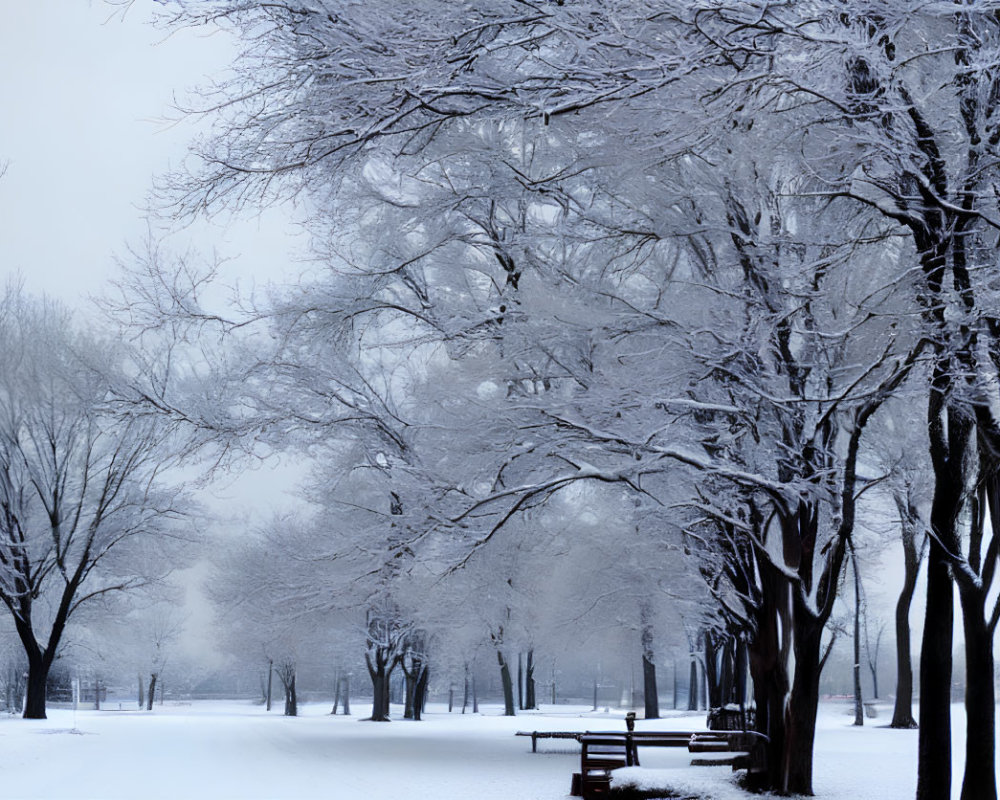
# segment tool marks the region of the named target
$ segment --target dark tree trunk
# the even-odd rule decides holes
[[[509,665],[503,655],[502,651],[497,649],[497,658],[500,669],[504,698],[505,716],[515,716],[515,711],[512,676]]]
[[[449,686],[448,699],[448,714],[452,713],[454,708],[454,687],[451,683]]]
[[[647,603],[641,602],[639,607],[640,617],[640,640],[642,655],[644,703],[644,715],[646,719],[659,719],[659,713],[658,692],[653,644],[653,630],[650,618],[651,613]]]
[[[415,684],[413,696],[413,717],[414,721],[420,721],[421,717],[426,701],[426,695],[429,678],[429,670],[426,663],[421,663],[420,672]]]
[[[965,707],[967,718],[966,751],[965,769],[960,800],[996,800],[995,739],[995,699],[992,633],[985,619],[985,607],[983,594],[977,587],[960,584],[959,588],[965,637],[966,679]]]
[[[522,653],[518,652],[517,683],[518,709],[523,711],[525,709],[524,686],[524,673]]]
[[[536,688],[536,684],[534,676],[535,668],[533,654],[533,650],[528,650],[526,658],[525,687],[526,693],[526,709],[537,709]]]
[[[821,641],[823,625],[801,614],[796,613],[794,639],[795,665],[790,697],[787,706],[785,728],[784,783],[779,788],[782,793],[812,795],[813,756],[816,718],[819,696],[819,682],[821,667]]]
[[[341,692],[341,678],[339,670],[335,674],[334,685],[335,683],[335,693],[331,715],[336,715],[339,707]]]
[[[718,643],[711,631],[707,630],[703,633],[704,651],[704,671],[706,683],[706,704],[708,708],[718,708],[722,705],[719,676],[717,667],[718,663]]]
[[[477,686],[476,682],[475,675],[472,675],[471,680],[472,693],[473,703],[473,713],[479,714],[478,699]]]
[[[343,713],[346,717],[350,715],[350,674],[346,674],[342,676],[343,688],[342,696],[343,706]]]
[[[852,549],[852,569],[854,581],[854,598],[855,602],[854,615],[853,646],[854,659],[853,670],[854,694],[854,705],[855,715],[853,724],[860,727],[864,725],[864,716],[861,679],[861,586],[856,557]]]
[[[404,683],[405,687],[404,692],[404,719],[414,719],[414,701],[416,681],[416,676],[414,673],[420,668],[415,668],[408,671],[404,669]]]
[[[673,667],[672,700],[672,709],[677,711],[678,705],[679,677],[679,672],[677,659],[675,658],[673,662]]]
[[[784,708],[789,686],[786,661],[780,645],[777,601],[781,579],[770,566],[763,565],[761,577],[763,587],[760,603],[756,610],[756,629],[747,647],[755,707],[755,729],[766,737],[765,758],[766,764],[765,775],[759,788],[777,789],[782,783],[786,734]]]
[[[147,701],[146,710],[151,711],[154,703],[156,686],[158,678],[157,673],[151,673],[147,695]]]
[[[23,719],[46,719],[46,687],[50,665],[47,659],[43,657],[29,659],[26,696],[23,712]]]
[[[893,716],[889,727],[906,729],[915,728],[917,724],[912,712],[913,690],[913,676],[911,652],[909,613],[917,581],[920,563],[919,551],[917,547],[915,526],[918,519],[916,510],[910,506],[909,499],[897,498],[897,506],[900,512],[902,523],[901,537],[904,553],[904,581],[895,609],[896,659],[896,694]]]
[[[917,800],[949,800],[951,780],[951,730],[950,715],[952,668],[953,590],[944,549],[935,536],[931,541],[928,555],[926,608],[920,660],[920,684]]]
[[[428,664],[426,659],[423,655],[419,654],[423,649],[421,644],[421,650],[409,653],[409,667],[407,667],[407,660],[404,656],[401,662],[401,667],[405,681],[405,698],[404,719],[420,721],[426,689],[428,672]]]
[[[470,685],[469,684],[469,672],[468,665],[466,663],[464,673],[463,695],[462,708],[462,714],[465,714],[468,706]]]
[[[658,689],[655,664],[643,655],[642,663],[643,673],[644,704],[645,708],[644,715],[646,719],[659,719]]]
[[[284,709],[284,716],[297,716],[296,674],[292,670],[290,675],[284,679],[284,692],[285,696]]]
[[[50,669],[72,610],[83,572],[79,568],[76,573],[66,584],[58,601],[49,633],[47,644],[43,647],[36,638],[32,620],[32,597],[21,575],[14,577],[15,587],[19,587],[16,601],[11,605],[11,596],[5,596],[9,609],[14,613],[13,623],[28,662],[28,672],[23,717],[27,719],[46,719],[46,685]]]
[[[936,485],[932,504],[931,525],[935,535],[931,537],[927,567],[926,609],[920,660],[920,684],[917,800],[949,800],[951,784],[951,729],[950,714],[952,671],[953,613],[954,594],[944,542],[953,542],[958,512],[961,506],[962,487],[959,478],[935,467]]]
[[[725,706],[736,702],[734,680],[734,639],[728,635],[721,652],[721,657],[719,681],[719,706]]]
[[[100,710],[101,706],[101,683],[99,678],[95,677],[94,685],[95,697],[95,710]]]
[[[266,695],[266,711],[270,711],[272,707],[273,670],[273,660],[269,660]]]
[[[950,708],[951,700],[954,592],[949,566],[949,554],[960,554],[959,519],[964,505],[968,476],[968,466],[974,421],[953,399],[956,376],[956,357],[969,357],[967,342],[955,349],[950,341],[937,344],[928,398],[927,417],[929,448],[935,483],[930,516],[931,533],[927,569],[926,606],[920,661],[920,685],[917,788],[915,800],[949,800],[951,787],[951,737]],[[953,248],[953,257],[963,254],[963,239],[959,235],[952,241],[915,235],[926,283],[935,297],[928,310],[929,322],[944,331],[947,322],[941,289],[948,248]]]
[[[137,677],[138,679],[138,708],[141,710],[144,706],[145,702],[144,697],[145,697],[144,690],[144,682],[143,677],[140,673]]]
[[[377,648],[373,654],[366,653],[366,661],[373,689],[373,697],[371,721],[389,721],[389,685],[391,674],[387,667],[386,657]],[[374,655],[374,664],[371,656]]]
[[[698,689],[699,677],[696,658],[692,657],[690,662],[689,677],[689,686],[687,710],[692,711],[697,710],[699,705],[698,698]]]
[[[700,710],[709,710],[708,702],[709,698],[708,691],[708,682],[707,671],[704,664],[699,661],[698,666],[700,677],[700,684],[699,707]]]

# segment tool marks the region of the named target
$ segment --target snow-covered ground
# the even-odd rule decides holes
[[[235,700],[158,705],[153,712],[117,710],[117,703],[101,711],[50,710],[48,721],[0,718],[0,795],[11,800],[31,798],[108,800],[146,798],[276,799],[393,800],[428,797],[485,800],[565,800],[570,787],[571,773],[578,770],[578,747],[572,742],[539,742],[539,753],[531,754],[529,739],[511,735],[518,730],[624,730],[623,715],[559,706],[504,719],[498,707],[484,706],[482,715],[448,714],[445,708],[432,705],[423,722],[366,723],[355,718],[328,715],[329,704],[304,705],[298,718],[283,718],[279,712]],[[862,729],[853,728],[845,705],[830,703],[822,706],[818,731],[814,787],[818,797],[858,800],[908,800],[914,795],[917,732],[885,729],[889,714],[885,709]],[[642,768],[659,780],[696,789],[717,800],[745,797],[734,788],[727,767],[691,767],[686,749],[641,749]],[[702,729],[701,713],[638,723],[639,730]],[[956,752],[956,798],[961,774],[961,752]],[[956,741],[962,738],[962,726],[956,724]],[[956,723],[961,720],[961,707],[955,707]]]

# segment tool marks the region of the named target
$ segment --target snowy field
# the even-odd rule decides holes
[[[62,800],[165,798],[228,800],[255,798],[401,800],[405,798],[468,798],[472,800],[565,800],[573,771],[578,769],[578,746],[567,742],[539,743],[539,753],[530,753],[530,739],[512,736],[516,730],[624,730],[623,715],[559,706],[504,719],[496,706],[483,706],[481,715],[461,715],[432,704],[423,722],[366,723],[354,717],[328,716],[329,704],[303,704],[299,718],[287,718],[248,703],[236,701],[199,701],[188,704],[167,704],[146,712],[110,708],[100,711],[49,710],[49,720],[0,719],[0,762],[3,766],[3,797],[12,800],[39,798]],[[909,800],[915,791],[916,732],[887,730],[888,708],[862,729],[852,728],[847,706],[833,703],[821,706],[814,785],[817,797],[859,800]],[[644,772],[675,786],[697,790],[716,800],[746,797],[732,786],[728,767],[691,767],[686,749],[640,749]],[[638,730],[702,729],[704,714],[637,722]],[[956,724],[963,712],[955,706]]]

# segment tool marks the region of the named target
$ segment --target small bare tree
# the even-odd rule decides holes
[[[178,493],[164,488],[159,475],[170,466],[169,439],[162,423],[154,418],[134,419],[117,412],[110,400],[124,373],[124,353],[108,341],[84,334],[66,311],[51,301],[34,299],[10,288],[0,301],[0,442],[0,600],[10,613],[28,662],[26,718],[45,718],[45,683],[67,625],[76,610],[93,598],[143,585],[165,568],[155,557],[156,534],[164,534],[181,515]]]

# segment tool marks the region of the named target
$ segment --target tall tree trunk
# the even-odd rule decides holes
[[[351,713],[350,708],[350,674],[348,672],[342,676],[343,686],[342,698],[343,704],[343,714],[348,717]]]
[[[912,712],[913,690],[913,675],[911,651],[911,636],[909,613],[918,577],[920,558],[916,540],[916,526],[919,513],[911,506],[908,496],[895,498],[901,519],[901,538],[904,554],[904,573],[903,584],[895,608],[896,664],[896,695],[890,728],[914,729],[917,725]]]
[[[717,669],[719,650],[718,643],[711,631],[706,630],[702,635],[705,654],[705,662],[703,666],[705,677],[705,704],[710,708],[717,708],[722,705],[719,695],[719,674]]]
[[[951,725],[950,716],[952,669],[953,613],[954,598],[947,553],[942,542],[952,542],[955,522],[961,502],[961,489],[957,481],[946,479],[936,470],[936,484],[932,506],[931,524],[935,533],[930,542],[927,567],[926,608],[920,659],[920,682],[917,800],[949,800],[951,785]]]
[[[143,677],[140,673],[137,677],[138,679],[138,708],[141,710],[144,706],[145,702],[144,697],[144,682]]]
[[[646,719],[659,719],[659,712],[658,692],[653,644],[653,629],[651,619],[651,613],[648,603],[644,601],[639,606],[640,620],[640,640],[642,655],[644,697],[644,715]]]
[[[936,538],[931,540],[928,557],[926,608],[920,660],[920,687],[917,800],[948,800],[950,796],[951,772],[951,729],[950,717],[952,662],[953,589],[944,550]]]
[[[755,707],[755,730],[765,736],[765,774],[756,789],[778,789],[783,782],[786,733],[784,709],[789,687],[786,658],[780,644],[779,627],[781,618],[777,606],[782,579],[770,565],[762,563],[761,579],[763,586],[760,602],[756,609],[756,627],[747,649]]]
[[[284,706],[284,716],[297,716],[296,672],[292,670],[284,686],[285,701]]]
[[[519,651],[517,655],[517,707],[519,711],[524,711],[524,660],[522,657],[523,654]]]
[[[927,570],[926,607],[920,661],[920,685],[917,788],[915,800],[949,800],[951,787],[951,734],[950,711],[951,700],[954,591],[949,566],[949,555],[960,553],[959,520],[965,501],[974,421],[952,398],[957,363],[949,341],[938,346],[934,361],[927,410],[929,448],[935,483],[930,516],[931,531]],[[949,242],[940,241],[933,248],[923,247],[920,259],[930,287],[940,286]],[[944,326],[944,300],[934,311],[932,322]]]
[[[413,700],[413,717],[414,721],[420,721],[426,701],[426,696],[429,679],[429,670],[427,664],[422,662],[420,668],[419,674],[415,684]]]
[[[697,665],[697,659],[692,655],[690,663],[689,676],[689,686],[687,710],[692,711],[697,710],[699,705],[698,696],[698,691],[699,675]]]
[[[533,653],[533,649],[529,649],[526,658],[525,684],[526,698],[526,709],[537,709],[536,688],[536,684],[534,676],[535,668]]]
[[[708,710],[709,706],[708,679],[708,674],[705,665],[699,659],[698,666],[700,673],[700,683],[699,710]]]
[[[404,681],[404,719],[414,719],[414,699],[417,676],[416,674],[419,670],[419,666],[413,666],[410,670],[406,670],[404,665],[403,671]]]
[[[784,779],[779,788],[782,793],[812,795],[813,757],[821,664],[821,639],[824,626],[803,614],[795,614],[794,619],[794,645],[795,661],[793,681],[785,716],[785,751],[783,769]]]
[[[723,707],[735,702],[734,669],[734,654],[735,640],[732,636],[727,635],[722,648],[719,679],[719,706]]]
[[[267,687],[266,692],[266,711],[270,711],[272,707],[273,670],[273,660],[269,660],[268,665]]]
[[[46,687],[50,665],[47,659],[40,655],[35,658],[29,658],[28,665],[28,674],[26,690],[26,698],[23,711],[23,719],[46,719]]]
[[[497,649],[497,658],[500,669],[504,698],[505,716],[515,716],[515,709],[512,678],[510,668],[501,650]]]
[[[341,677],[340,672],[338,669],[335,674],[334,685],[335,683],[335,693],[331,715],[336,715],[339,707],[341,692]]]
[[[644,654],[642,659],[643,675],[644,707],[644,717],[647,719],[659,719],[659,713],[658,690],[655,664]]]
[[[371,721],[389,721],[389,686],[390,674],[387,670],[386,657],[376,648],[373,653],[366,653],[366,662],[372,684],[373,694]]]
[[[470,687],[469,682],[469,670],[467,662],[464,669],[463,695],[462,710],[461,714],[465,715],[469,700],[469,691]]]
[[[151,711],[154,703],[156,686],[158,678],[158,674],[154,672],[155,673],[151,673],[147,695],[147,701],[146,710]]]
[[[854,662],[853,669],[854,695],[854,705],[855,715],[853,724],[860,727],[864,725],[864,715],[861,680],[861,585],[856,556],[852,548],[852,569],[854,581],[854,600],[855,598],[853,641]]]
[[[419,653],[423,652],[422,646],[420,651],[411,652],[409,656],[409,668],[407,668],[406,657],[401,662],[401,667],[405,680],[405,700],[404,719],[420,720],[425,696],[428,666],[425,656]]]
[[[718,643],[711,631],[707,630],[703,633],[704,651],[704,672],[706,685],[705,700],[708,708],[718,708],[722,706],[719,676],[717,667],[718,663]]]
[[[965,705],[967,720],[965,769],[960,800],[996,800],[995,719],[994,659],[993,654],[992,633],[985,619],[985,599],[979,588],[962,581],[959,585],[965,639],[966,679]]]

